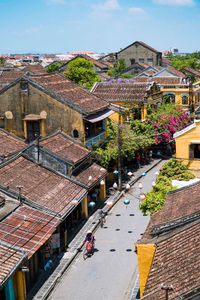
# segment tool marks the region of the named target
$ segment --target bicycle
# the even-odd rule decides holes
[[[102,229],[106,221],[105,216],[106,218],[107,213],[102,210],[101,210],[99,214],[100,214],[100,220],[99,218],[100,221],[100,225]]]

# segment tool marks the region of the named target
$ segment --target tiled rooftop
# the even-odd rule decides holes
[[[175,190],[169,193],[168,193],[163,206],[162,209],[156,212],[152,215],[148,226],[142,238],[151,238],[150,232],[149,232],[152,227],[158,225],[171,223],[171,222],[185,217],[193,214],[200,211],[200,203],[199,199],[200,187],[200,181],[189,186]]]
[[[17,264],[18,264],[22,261],[25,256],[25,255],[22,251],[15,249],[17,248],[12,248],[12,246],[10,244],[2,243],[0,239],[0,288],[4,283],[12,274]]]
[[[107,173],[106,169],[105,169],[98,165],[94,163],[92,165],[85,170],[80,173],[76,178],[87,184],[89,187],[96,183],[99,180],[104,177]],[[91,179],[89,179],[90,177],[91,175]]]
[[[162,283],[166,286],[173,285],[174,290],[169,292],[169,299],[173,299],[178,296],[182,299],[187,299],[181,297],[181,294],[186,294],[197,286],[200,287],[200,281],[199,283],[200,273],[200,221],[198,223],[160,242],[156,246],[156,250],[151,268],[142,299],[147,300],[165,300],[165,291],[160,289]]]
[[[60,222],[59,218],[40,211],[27,206],[22,206],[18,208],[10,215],[0,223],[0,241],[6,242],[10,244],[24,249],[26,252],[29,258],[45,243],[56,229]]]
[[[23,71],[29,72],[31,74],[42,74],[46,73],[46,69],[42,67],[39,63],[35,64],[27,64],[23,65],[24,67]]]
[[[19,138],[14,136],[7,132],[1,129],[0,130],[0,156],[5,156],[5,157],[11,154],[21,150],[22,149],[27,146],[23,140]]]
[[[88,91],[85,90],[76,84],[69,80],[65,78],[61,75],[57,73],[51,73],[53,74],[38,75],[34,75],[30,76],[30,79],[61,97],[69,101],[71,104],[81,108],[86,114],[91,114],[105,109],[108,108],[109,104],[105,101],[104,100],[97,97],[93,94]]]
[[[62,215],[72,206],[71,203],[72,200],[80,200],[85,194],[86,190],[68,179],[58,175],[54,172],[40,166],[21,156],[1,167],[0,165],[0,184],[4,186],[9,186],[9,189],[17,191],[16,185],[21,185],[24,187],[22,191],[22,195],[42,206],[43,206]]]
[[[7,83],[8,84],[23,76],[24,74],[24,72],[14,71],[2,71],[4,72],[0,72],[0,84],[5,83],[3,84]]]
[[[136,83],[132,82],[126,83],[105,83],[101,82],[103,83],[97,83],[93,89],[93,93],[102,98],[108,100],[139,100],[143,101],[145,96],[146,96],[146,90],[150,87],[151,83]]]
[[[61,132],[58,132],[54,134],[41,140],[40,144],[49,150],[61,156],[66,159],[71,161],[75,164],[79,162],[81,160],[87,157],[91,152],[86,148],[82,145],[72,139],[72,138]]]
[[[182,82],[182,78],[172,77],[149,77],[143,76],[145,77],[135,77],[133,80],[137,82],[155,82],[162,85],[172,85],[181,84]]]

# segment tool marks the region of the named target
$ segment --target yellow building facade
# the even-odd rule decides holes
[[[176,144],[176,157],[177,159],[181,159],[183,160],[185,165],[187,165],[189,169],[200,170],[200,120],[194,120],[194,123],[190,125],[184,129],[174,134],[174,136]]]
[[[189,85],[187,84],[177,84],[175,85],[170,84],[166,85],[160,85],[161,90],[163,93],[163,97],[169,96],[169,100],[171,100],[170,102],[177,104],[175,105],[180,105],[182,106],[184,110],[188,110],[189,106]],[[193,93],[193,101],[195,109],[199,108],[200,102],[200,80],[192,85]]]

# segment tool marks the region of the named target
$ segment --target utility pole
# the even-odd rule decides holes
[[[161,284],[161,289],[164,290],[165,290],[166,294],[165,299],[168,300],[168,295],[169,291],[172,291],[173,290],[173,286],[172,285],[170,286],[166,286],[163,284]]]
[[[122,142],[121,139],[121,112],[119,109],[119,113],[118,128],[118,188],[120,192],[122,189],[122,184],[121,163],[121,145],[122,147],[121,142]]]

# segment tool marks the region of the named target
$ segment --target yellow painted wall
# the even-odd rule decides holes
[[[138,259],[139,278],[140,290],[140,297],[142,297],[144,290],[148,277],[151,266],[156,248],[155,247],[153,244],[136,244]]]
[[[181,159],[186,159],[182,162],[187,165],[189,162],[188,168],[195,169],[200,169],[200,159],[189,159],[189,145],[195,142],[195,141],[200,143],[200,122],[194,122],[196,123],[196,127],[185,133],[175,138],[176,146],[176,158]]]

